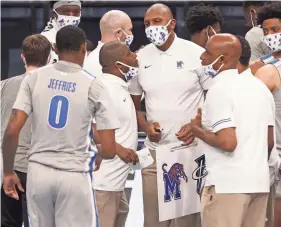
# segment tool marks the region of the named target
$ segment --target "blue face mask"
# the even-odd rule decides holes
[[[215,70],[213,67],[213,65],[224,55],[220,55],[214,62],[208,65],[204,66],[202,66],[204,74],[212,77],[213,79],[216,76],[224,65],[224,64],[221,65],[218,70]]]

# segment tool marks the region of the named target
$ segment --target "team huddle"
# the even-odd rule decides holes
[[[129,206],[124,189],[129,172],[137,164],[141,165],[143,199],[144,227],[281,227],[281,7],[281,3],[244,2],[245,14],[252,26],[245,37],[221,32],[223,20],[220,10],[211,6],[199,5],[188,8],[186,25],[191,34],[191,41],[178,38],[175,32],[176,22],[170,9],[166,5],[157,3],[148,8],[144,16],[145,33],[150,43],[133,53],[129,48],[134,39],[132,21],[126,13],[119,10],[111,10],[104,14],[100,21],[101,40],[93,51],[83,30],[78,27],[81,17],[81,1],[59,1],[54,3],[50,21],[42,33],[28,36],[23,40],[21,57],[26,69],[24,74],[1,81],[1,135],[3,162],[1,198],[1,226],[28,227],[125,227]],[[161,205],[158,201],[157,166],[159,152],[170,144],[179,143],[182,148],[196,143],[195,149],[204,153],[204,175],[197,191],[201,206],[198,212],[162,221],[159,212]],[[144,146],[153,160],[153,164],[145,165],[140,153],[136,152],[138,141],[138,130],[145,132],[147,136]],[[165,202],[180,199],[176,194],[180,192],[174,184],[167,187],[168,198]],[[176,163],[172,173],[165,169],[165,175],[180,171],[183,182],[188,180],[183,165]],[[145,114],[141,104],[145,100]]]

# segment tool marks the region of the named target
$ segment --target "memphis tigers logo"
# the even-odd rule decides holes
[[[181,177],[187,184],[188,180],[188,179],[184,171],[184,168],[182,164],[178,163],[173,164],[169,171],[166,170],[167,165],[165,162],[162,166],[163,174],[164,185],[165,189],[164,202],[170,202],[172,197],[176,200],[181,199],[181,190],[180,192]]]
[[[208,171],[206,169],[206,162],[205,155],[203,155],[194,160],[197,164],[197,168],[193,171],[192,175],[192,179],[197,181],[197,183],[196,190],[199,195],[200,193],[203,181],[203,179],[208,173]]]

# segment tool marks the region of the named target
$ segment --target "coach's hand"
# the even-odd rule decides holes
[[[159,142],[161,138],[161,132],[158,132],[162,129],[161,128],[158,122],[153,122],[155,123],[148,123],[146,126],[145,131],[148,136],[149,140],[152,142]]]
[[[99,169],[103,159],[102,158],[100,155],[97,155],[95,162],[95,166],[94,171],[98,171]]]
[[[194,136],[191,129],[191,124],[187,124],[183,126],[182,126],[178,133],[175,134],[180,141],[183,141],[184,144],[189,144],[193,142],[194,140]]]
[[[136,165],[139,161],[139,159],[137,153],[135,151],[131,150],[131,154],[130,152],[131,158],[133,165]]]
[[[18,177],[16,173],[14,171],[13,173],[5,174],[4,177],[3,185],[3,189],[6,195],[17,200],[19,200],[19,196],[17,191],[16,188],[17,187],[19,191],[24,192],[24,190]]]
[[[132,162],[131,157],[131,152],[132,150],[125,148],[119,144],[117,144],[117,154],[121,160],[122,160],[126,163],[130,163]]]

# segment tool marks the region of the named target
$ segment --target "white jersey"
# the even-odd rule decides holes
[[[59,28],[56,23],[54,19],[50,19],[50,20],[45,28],[41,33],[41,35],[45,36],[48,39],[52,46],[51,55],[50,64],[54,63],[58,61],[58,57],[54,50],[54,48],[56,41],[56,35],[59,29]]]

